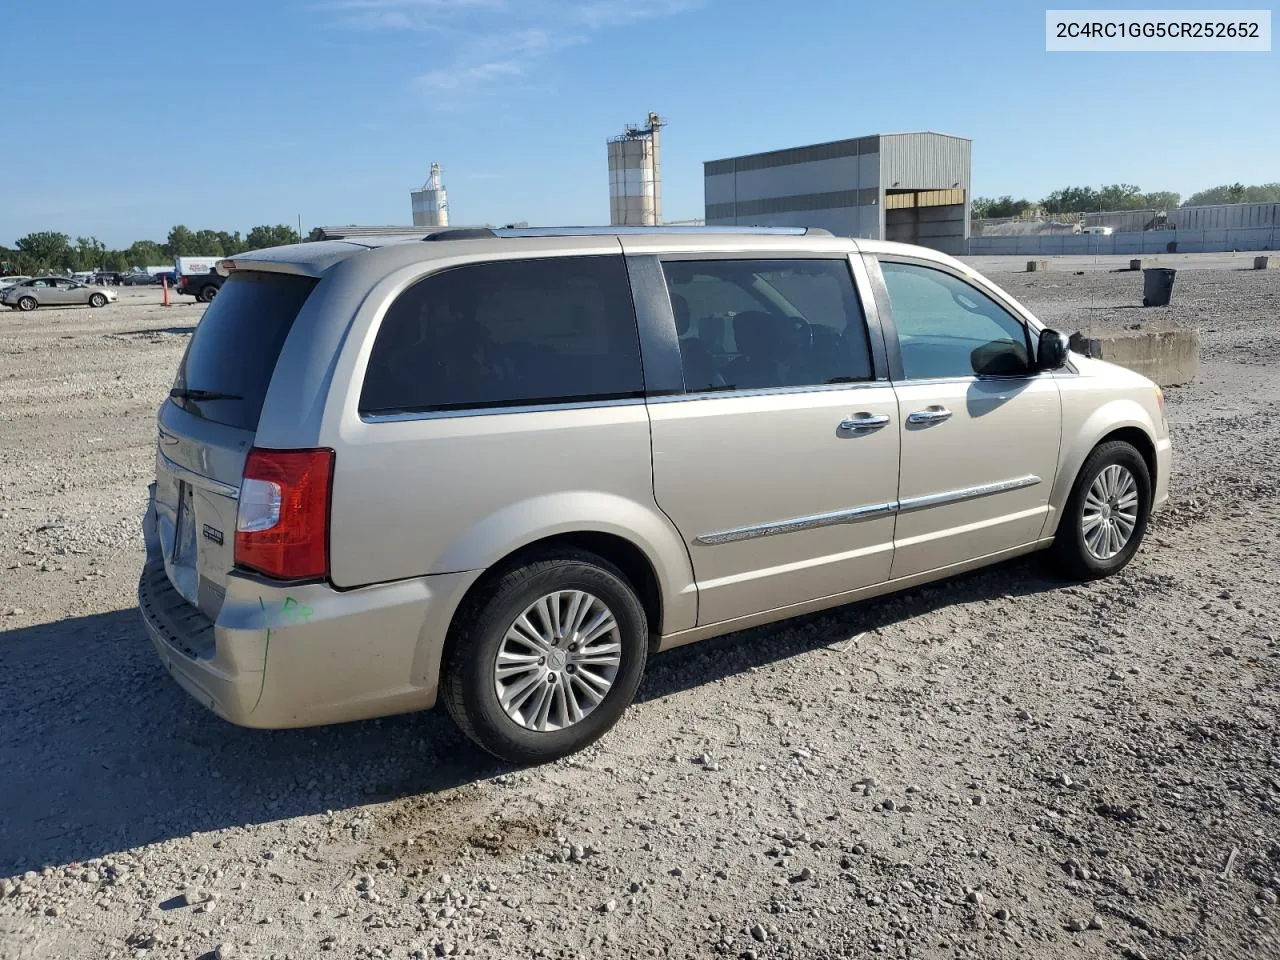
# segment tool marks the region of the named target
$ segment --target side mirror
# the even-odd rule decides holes
[[[1051,329],[1045,329],[1040,332],[1038,343],[1037,358],[1037,370],[1054,370],[1062,368],[1066,363],[1069,350],[1068,338],[1063,334]]]

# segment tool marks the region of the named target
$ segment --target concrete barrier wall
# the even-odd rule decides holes
[[[1104,360],[1135,371],[1147,377],[1161,387],[1174,386],[1189,383],[1194,379],[1198,368],[1200,337],[1196,328],[1169,327],[1143,331],[1098,330],[1084,333],[1093,354]],[[1073,344],[1073,349],[1083,349],[1084,344]]]
[[[968,242],[968,255],[1017,255],[1040,256],[1067,255],[1129,255],[1170,253],[1168,245],[1176,242],[1176,253],[1193,253],[1268,250],[1280,250],[1280,226],[1254,228],[1120,232],[1109,235],[1050,235],[971,237]]]

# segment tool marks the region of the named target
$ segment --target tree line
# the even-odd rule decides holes
[[[243,237],[239,231],[192,230],[182,224],[172,227],[164,243],[147,240],[136,241],[124,249],[109,249],[94,236],[72,238],[60,232],[42,231],[31,233],[17,240],[14,248],[0,246],[0,263],[6,273],[32,275],[51,272],[100,270],[126,272],[132,269],[172,263],[177,256],[232,256],[250,250],[299,242],[300,238],[296,229],[284,224],[255,226]]]
[[[1112,184],[1099,187],[1067,187],[1053,192],[1041,200],[1016,199],[1009,195],[998,197],[975,197],[971,204],[972,216],[979,219],[992,218],[1006,218],[1035,215],[1079,214],[1092,212],[1153,209],[1164,210],[1184,206],[1230,203],[1280,202],[1280,181],[1248,186],[1237,182],[1200,191],[1183,201],[1178,193],[1170,191],[1143,192],[1140,187],[1130,184]]]

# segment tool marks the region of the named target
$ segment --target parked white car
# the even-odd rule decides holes
[[[86,284],[67,277],[51,276],[29,279],[5,289],[0,296],[0,304],[25,312],[31,311],[41,306],[87,305],[93,307],[101,307],[118,299],[118,293],[114,289]]]

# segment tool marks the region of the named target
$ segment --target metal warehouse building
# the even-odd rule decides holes
[[[705,162],[704,167],[705,216],[707,225],[808,226],[825,228],[836,235],[917,243],[953,254],[965,254],[969,230],[971,140],[932,132],[875,135]]]

